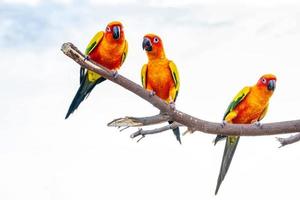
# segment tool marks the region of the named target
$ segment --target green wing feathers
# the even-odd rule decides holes
[[[96,33],[93,38],[92,38],[87,46],[85,51],[85,55],[89,55],[101,41],[104,35],[104,33],[105,32],[101,31],[97,33]],[[82,83],[85,77],[86,73],[87,70],[83,68],[81,68],[80,71],[80,83]]]
[[[103,31],[99,31],[101,32],[96,33],[87,46],[85,51],[85,55],[89,55],[92,51],[101,41],[104,35],[104,32]]]
[[[251,88],[252,87],[245,87],[241,90],[240,90],[238,94],[234,97],[232,101],[229,105],[225,112],[224,117],[223,115],[223,120],[227,119],[226,118],[236,107],[247,95],[250,92]],[[214,142],[214,146],[215,145],[220,141],[226,138],[226,136],[219,135],[215,138]]]
[[[224,121],[226,117],[231,111],[233,111],[236,107],[247,95],[250,92],[251,88],[252,87],[245,87],[241,90],[240,90],[238,94],[237,94],[229,105],[225,112],[223,119]]]

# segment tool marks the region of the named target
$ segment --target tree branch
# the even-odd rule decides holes
[[[281,147],[297,142],[300,140],[300,133],[297,134],[293,135],[292,135],[286,138],[283,138],[277,137],[277,139],[280,143],[281,144],[280,148]]]
[[[227,124],[223,127],[221,123],[207,122],[209,121],[202,120],[180,111],[172,109],[170,106],[157,96],[151,96],[150,93],[139,85],[124,77],[120,75],[114,78],[113,72],[105,68],[104,67],[89,60],[85,60],[84,56],[72,43],[66,43],[62,45],[61,50],[68,56],[76,62],[82,67],[97,73],[137,95],[150,103],[161,111],[161,113],[164,113],[168,115],[172,121],[175,121],[187,127],[191,130],[196,131],[200,131],[205,133],[214,134],[226,135],[239,136],[249,136],[270,135],[291,133],[300,132],[300,120],[296,120],[263,124],[261,128],[254,125]]]

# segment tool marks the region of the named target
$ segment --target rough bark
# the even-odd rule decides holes
[[[286,138],[283,138],[277,137],[277,139],[280,143],[281,145],[280,147],[286,146],[287,145],[292,144],[299,141],[300,139],[300,133],[293,135]]]

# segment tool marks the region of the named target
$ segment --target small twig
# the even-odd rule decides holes
[[[286,138],[284,138],[276,137],[276,139],[280,142],[281,146],[278,148],[280,148],[287,145],[292,144],[296,142],[300,141],[300,133],[297,134],[293,135],[292,135]]]
[[[136,127],[141,126],[152,125],[162,123],[170,120],[170,118],[168,115],[164,114],[160,114],[156,115],[147,117],[129,117],[119,118],[112,121],[107,124],[107,126],[112,127]]]
[[[119,130],[121,132],[129,128],[131,126],[127,126]],[[120,128],[119,126],[118,128]]]

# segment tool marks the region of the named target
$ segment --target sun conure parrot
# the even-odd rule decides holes
[[[276,77],[271,74],[267,74],[262,76],[254,86],[249,87],[245,87],[235,96],[233,100],[228,107],[223,118],[224,123],[243,124],[248,124],[255,123],[260,127],[260,122],[264,117],[268,109],[269,101],[275,89],[276,85]],[[225,149],[223,155],[221,166],[216,187],[215,193],[216,195],[221,184],[224,179],[229,167],[237,146],[240,136],[224,136],[218,135],[214,142],[216,143],[223,138],[226,138],[226,142]]]
[[[179,74],[176,66],[174,62],[170,60],[168,60],[165,54],[162,41],[160,37],[156,35],[152,34],[148,34],[144,36],[142,46],[145,51],[146,51],[148,59],[148,63],[143,65],[141,72],[141,76],[143,87],[151,92],[152,95],[156,94],[158,96],[174,107],[175,103],[179,90],[180,83]],[[178,127],[172,130],[175,135],[181,145],[180,131]],[[169,124],[174,123],[171,121],[169,121]]]
[[[123,63],[126,57],[128,49],[128,45],[124,34],[123,26],[119,21],[115,21],[108,24],[105,31],[101,31],[97,33],[91,40],[87,46],[85,53],[87,59],[90,59],[99,64],[111,70],[115,71],[119,69]],[[78,108],[79,104],[88,96],[94,87],[98,84],[102,82],[106,79],[100,75],[89,70],[85,70],[84,68],[80,68],[80,86],[70,106],[65,118],[67,119],[71,113]]]

